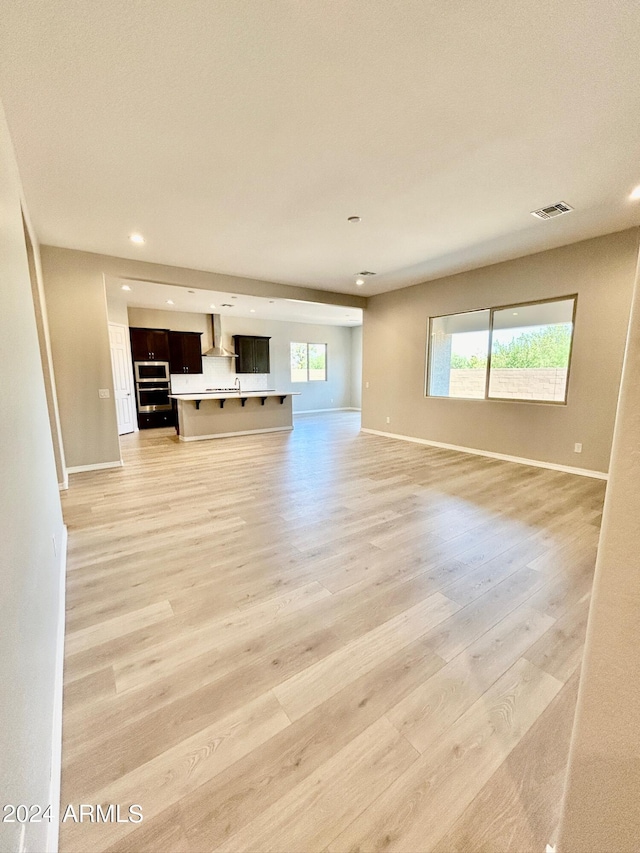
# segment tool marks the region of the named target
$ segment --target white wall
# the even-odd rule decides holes
[[[2,456],[2,487],[0,491],[0,658],[3,666],[0,682],[0,804],[46,804],[50,803],[54,728],[61,572],[64,534],[56,470],[22,217],[20,181],[4,114],[0,106],[0,277],[3,303],[0,313],[0,395],[4,403],[0,427],[0,445]],[[45,851],[48,823],[25,824],[27,851]],[[0,851],[18,851],[21,824],[1,822],[0,827]],[[39,264],[37,241],[32,240],[35,261]]]
[[[107,314],[108,322],[126,326],[129,325],[128,312],[128,308],[127,303],[123,300],[119,300],[111,298],[107,298]],[[131,325],[136,325],[132,323]]]
[[[66,463],[69,468],[101,464],[119,464],[121,459],[114,391],[103,269],[96,265],[86,265],[84,253],[42,246],[41,252],[53,361],[57,383],[57,393]],[[109,391],[109,397],[100,397],[101,388]]]
[[[351,328],[351,404],[353,408],[361,409],[362,395],[362,326],[357,326]]]
[[[28,211],[23,208],[25,242],[27,253],[37,331],[49,414],[49,418],[58,482],[61,489],[66,489],[68,485],[67,472],[57,398],[57,393],[48,323],[48,319],[41,264],[33,229],[28,222]]]
[[[609,483],[607,489],[581,674],[580,688],[573,731],[558,848],[563,853],[600,853],[604,851],[635,853],[640,849],[640,751],[638,745],[640,726],[640,658],[638,654],[640,597],[640,489],[640,383],[640,281],[636,278],[635,296],[628,337],[614,437]]]

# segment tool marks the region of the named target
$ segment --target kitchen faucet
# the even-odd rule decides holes
[[[241,388],[240,379],[237,375],[235,381],[235,383],[236,391],[237,389],[238,393],[241,393]]]

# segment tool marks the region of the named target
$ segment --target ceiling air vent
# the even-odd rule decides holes
[[[376,274],[375,272],[367,271],[366,270],[358,273],[359,276],[372,276]]]
[[[536,210],[532,211],[531,214],[536,217],[542,219],[550,219],[570,212],[574,209],[565,202],[561,202]]]

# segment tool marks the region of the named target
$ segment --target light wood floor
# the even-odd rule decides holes
[[[142,804],[143,823],[63,824],[62,853],[106,850],[163,853],[360,851],[540,853],[555,831],[572,720],[604,490],[600,481],[361,434],[357,412],[298,417],[294,432],[180,444],[167,429],[123,438],[125,468],[74,475],[63,499],[69,535],[62,803],[81,804]]]

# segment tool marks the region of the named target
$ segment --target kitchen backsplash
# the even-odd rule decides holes
[[[236,374],[233,368],[235,364],[235,359],[228,358],[202,357],[203,373],[185,376],[181,374],[171,375],[171,387],[172,393],[191,393],[203,391],[213,388],[232,388],[235,384],[236,377],[239,377],[242,390],[251,391],[265,390],[269,388],[269,374]]]

